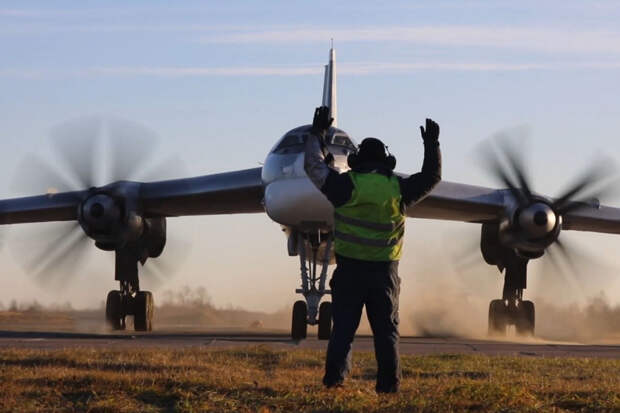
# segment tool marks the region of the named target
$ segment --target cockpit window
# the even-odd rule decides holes
[[[274,153],[281,154],[285,154],[300,153],[304,151],[304,145],[308,134],[299,135],[291,134],[284,137],[280,143],[274,151]]]
[[[331,143],[334,145],[345,147],[345,148],[355,150],[355,147],[350,138],[344,135],[334,135],[332,138]]]
[[[303,152],[305,148],[305,143],[308,136],[308,133],[298,134],[291,133],[285,136],[273,151],[275,154],[294,154]],[[330,144],[341,150],[335,151],[339,154],[345,154],[351,151],[355,150],[355,146],[347,135],[335,134],[330,139]]]

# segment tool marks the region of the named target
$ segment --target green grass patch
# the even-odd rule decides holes
[[[262,346],[228,349],[193,348],[180,350],[166,349],[105,350],[89,349],[45,350],[11,349],[0,350],[0,411],[36,411],[146,412],[253,411],[269,412],[312,411],[438,411],[599,411],[620,412],[620,360],[580,358],[540,358],[450,354],[402,357],[403,377],[401,392],[395,395],[375,395],[374,388],[376,366],[373,353],[355,352],[353,371],[344,388],[326,391],[321,384],[325,352],[306,350],[278,350]]]

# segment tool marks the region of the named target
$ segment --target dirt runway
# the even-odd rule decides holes
[[[179,348],[201,346],[219,348],[254,345],[263,345],[280,349],[310,349],[325,350],[327,342],[318,340],[314,337],[299,341],[293,341],[287,334],[275,332],[256,332],[224,330],[186,333],[172,332],[162,332],[142,333],[124,332],[120,334],[100,334],[57,332],[0,331],[0,349],[13,348],[56,349],[78,347],[86,347],[115,349],[127,347],[156,347]],[[534,339],[528,342],[521,342],[506,340],[480,340],[451,337],[402,337],[400,347],[401,354],[474,354],[497,355],[516,355],[528,357],[591,357],[620,358],[620,344],[605,344],[589,345],[538,341]],[[356,336],[354,343],[354,350],[363,351],[373,351],[372,336]]]

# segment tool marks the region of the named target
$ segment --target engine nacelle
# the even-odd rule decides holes
[[[481,225],[481,238],[480,247],[482,255],[486,263],[490,265],[496,265],[500,267],[502,266],[502,250],[506,248],[499,242],[499,224],[493,223],[486,223]]]
[[[95,245],[99,248],[105,250],[113,250],[121,248],[129,242],[137,240],[141,236],[144,229],[144,221],[134,208],[130,208],[125,198],[116,196],[108,192],[102,191],[93,194],[80,204],[78,208],[78,221],[86,234],[91,238],[95,240]]]
[[[543,255],[546,248],[556,241],[561,230],[562,218],[552,208],[549,203],[539,200],[523,208],[516,209],[510,218],[502,220],[499,225],[499,240],[503,245],[508,246],[514,249],[526,258],[537,258]]]
[[[154,258],[159,256],[163,251],[166,244],[166,217],[160,217],[158,218],[148,218],[144,219],[144,230],[141,239],[148,257]]]
[[[482,225],[481,238],[481,251],[484,259],[488,264],[497,266],[502,271],[508,256],[515,253],[523,258],[532,259],[541,257],[544,253],[546,248],[556,240],[561,230],[561,216],[555,212],[545,200],[541,199],[524,208],[517,208],[509,217],[505,218],[498,223],[486,223]]]

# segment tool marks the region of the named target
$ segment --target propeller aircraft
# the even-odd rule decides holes
[[[304,144],[312,125],[302,125],[285,133],[268,153],[262,167],[180,179],[142,182],[128,179],[139,160],[123,158],[123,135],[117,140],[119,161],[111,168],[115,175],[106,186],[94,186],[88,150],[72,147],[78,154],[71,167],[81,186],[76,190],[57,188],[44,194],[20,198],[0,200],[0,225],[64,221],[73,224],[64,232],[60,232],[52,248],[60,261],[70,249],[83,248],[93,241],[96,248],[115,253],[114,273],[120,287],[107,294],[105,318],[113,329],[125,330],[127,316],[133,316],[135,331],[151,331],[154,305],[152,293],[140,289],[139,265],[158,258],[165,250],[167,233],[166,224],[168,218],[197,215],[265,213],[276,223],[281,225],[287,238],[287,254],[300,260],[300,285],[296,291],[304,297],[293,305],[291,334],[294,339],[306,338],[308,325],[318,325],[319,339],[329,339],[331,327],[331,303],[323,298],[331,292],[326,287],[328,267],[334,263],[333,244],[333,207],[307,178],[304,169]],[[504,273],[504,286],[501,297],[489,302],[489,333],[505,334],[507,326],[514,325],[519,334],[534,334],[535,308],[532,302],[524,299],[528,261],[542,257],[552,245],[568,258],[569,252],[558,236],[566,230],[620,234],[620,209],[601,205],[591,192],[606,174],[598,167],[585,174],[566,192],[555,198],[534,193],[517,151],[502,145],[500,155],[491,152],[486,158],[491,172],[504,187],[497,189],[445,181],[440,182],[426,198],[406,211],[407,217],[475,223],[481,225],[480,248],[484,260]],[[348,170],[346,157],[356,149],[356,144],[346,132],[338,127],[335,52],[332,47],[325,70],[322,105],[329,107],[334,121],[326,136],[327,147],[334,157],[334,167],[342,172]],[[77,127],[84,143],[104,127],[111,136],[117,128],[114,123],[98,123],[95,128],[92,123]],[[44,179],[52,179],[53,173],[45,169]]]

